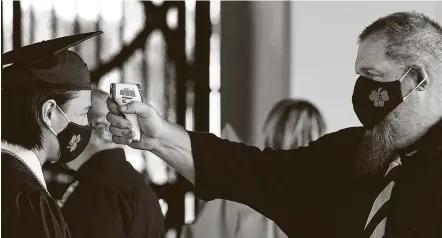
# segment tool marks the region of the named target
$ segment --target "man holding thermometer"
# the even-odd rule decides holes
[[[422,14],[414,12],[397,12],[379,19],[366,28],[359,36],[359,47],[354,69],[359,76],[355,84],[352,100],[354,110],[364,127],[347,128],[324,136],[305,147],[289,150],[261,149],[221,139],[212,134],[187,131],[161,118],[152,106],[138,102],[118,106],[111,98],[107,101],[109,112],[107,116],[114,142],[153,152],[195,184],[196,195],[205,201],[220,198],[245,204],[272,220],[290,237],[368,237],[372,238],[391,237],[442,237],[442,142],[442,27],[436,22]],[[141,132],[140,140],[134,143],[133,125],[119,114],[137,114]]]

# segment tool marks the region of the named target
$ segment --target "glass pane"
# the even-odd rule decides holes
[[[128,146],[124,146],[125,156],[126,154],[126,159],[134,168],[136,170],[139,172],[143,172],[141,171],[143,170],[145,165],[144,162],[143,151],[136,149],[134,149]]]
[[[31,13],[30,9],[31,5],[31,1],[27,0],[25,1],[21,1],[22,17],[22,25],[21,23],[22,31],[22,45],[26,45],[30,44],[30,32],[31,18],[30,13]]]
[[[144,21],[145,19],[143,7],[142,7],[140,2],[136,1],[124,1],[125,22],[124,27],[124,42],[126,43],[130,43],[141,30],[143,29],[144,25]]]
[[[120,27],[120,23],[122,15],[122,6],[120,1],[105,1],[101,0],[100,3],[101,25],[100,26],[102,30],[106,34],[102,34],[101,58],[102,62],[106,62],[112,58],[118,53],[121,48],[120,35],[119,31]]]
[[[185,26],[186,35],[185,38],[185,48],[186,56],[189,62],[193,62],[194,61],[194,57],[195,35],[195,10],[196,0],[185,0],[186,15]]]
[[[77,0],[78,11],[78,15],[81,20],[85,22],[94,23],[97,21],[99,13],[99,4],[97,1],[83,0]]]
[[[176,73],[175,64],[171,61],[166,61],[165,78],[165,87],[164,96],[166,100],[165,101],[165,115],[168,121],[173,122],[171,123],[176,123],[176,76],[175,71]]]
[[[219,90],[220,88],[220,37],[218,33],[213,33],[210,39],[210,64],[209,68],[210,86],[211,90]]]
[[[194,222],[195,220],[195,197],[193,193],[191,192],[187,192],[185,195],[185,222],[186,224],[190,224]]]
[[[76,7],[76,2],[74,1],[59,0],[55,0],[54,4],[54,8],[56,13],[56,15],[60,21],[67,23],[73,23],[74,20],[77,14]],[[63,28],[59,27],[59,31],[62,30],[63,32]],[[71,27],[67,28],[70,29]]]
[[[34,42],[30,42],[32,43],[39,42],[44,40],[48,40],[52,38],[51,17],[52,1],[32,1],[31,6],[34,10],[35,18],[36,20],[34,24],[34,33],[35,39],[34,37]]]
[[[220,15],[221,1],[219,0],[210,0],[210,17],[212,25],[216,25],[219,23],[220,19]]]
[[[102,77],[98,84],[98,88],[108,93],[110,93],[110,87],[111,83],[116,83],[120,82],[121,74],[120,70],[119,69],[115,69],[110,72]]]
[[[165,162],[155,155],[149,152],[146,152],[146,169],[149,175],[150,175],[150,179],[154,184],[161,185],[166,184],[168,180],[167,165]]]
[[[163,5],[161,4],[165,1],[161,0],[152,0],[153,4],[158,6]]]
[[[160,199],[159,198],[159,202],[161,209],[161,210],[163,214],[163,216],[166,216],[168,209],[168,204],[164,201],[166,200]]]
[[[3,48],[3,52],[7,52],[12,50],[12,31],[13,11],[13,7],[12,0],[4,0],[6,1],[2,1],[3,7],[2,17],[3,31],[2,40]]]
[[[187,83],[186,98],[186,104],[185,123],[185,129],[190,131],[194,130],[194,102],[195,98],[194,87],[194,82],[189,82]]]
[[[220,137],[221,125],[221,105],[220,94],[219,90],[221,86],[220,73],[220,6],[221,2],[218,0],[211,0],[210,3],[210,15],[212,26],[212,34],[210,38],[210,59],[209,74],[210,80],[209,84],[211,91],[209,98],[209,114],[210,119],[209,124],[209,131]]]
[[[139,86],[143,86],[142,71],[142,65],[143,57],[144,55],[142,50],[137,50],[124,64],[124,75],[125,83],[136,83],[141,85]]]
[[[110,1],[106,0],[99,0],[99,7],[101,16],[104,21],[110,23],[119,23],[121,19],[123,14],[122,10],[122,0],[114,0]]]
[[[94,37],[79,44],[80,54],[90,69],[96,68],[97,64],[96,54],[97,46],[97,39],[98,38]],[[87,20],[82,18],[79,18],[80,30],[82,32],[90,32],[95,31],[96,27],[96,21]]]
[[[209,102],[210,119],[209,124],[209,132],[210,132],[218,136],[220,136],[221,132],[221,123],[220,118],[221,120],[220,99],[220,92],[218,91],[212,91],[211,93],[210,91]]]
[[[76,8],[75,1],[55,0],[54,6],[55,12],[57,19],[57,27],[56,36],[59,37],[65,36],[73,34],[73,29],[75,18],[77,14]]]
[[[164,95],[165,85],[164,81],[165,81],[164,69],[165,65],[164,63],[165,57],[165,42],[163,36],[159,30],[153,31],[148,39],[146,50],[147,55],[148,71],[148,87],[147,98],[148,102],[152,104],[156,108],[159,113],[163,115],[165,112],[165,100]]]
[[[166,233],[165,238],[177,238],[178,236],[177,231],[174,229],[169,229]]]
[[[176,29],[178,25],[178,9],[176,8],[170,8],[167,13],[166,20],[167,24],[170,29]]]

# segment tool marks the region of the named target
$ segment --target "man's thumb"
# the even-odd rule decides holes
[[[139,117],[143,117],[146,118],[152,116],[155,111],[150,105],[139,102],[134,101],[125,105],[121,105],[119,108],[122,113],[129,114],[135,114]]]

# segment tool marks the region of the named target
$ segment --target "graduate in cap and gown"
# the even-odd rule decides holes
[[[164,238],[164,220],[157,196],[146,180],[145,176],[136,171],[126,159],[126,155],[122,146],[112,142],[112,135],[109,131],[109,123],[106,119],[107,110],[106,101],[110,94],[93,87],[91,95],[92,107],[88,115],[92,130],[90,142],[82,154],[76,160],[66,163],[66,167],[57,169],[61,164],[52,164],[52,171],[67,172],[65,175],[73,174],[73,180],[59,201],[63,217],[68,225],[73,238],[95,238],[99,237],[112,238],[128,237],[133,238]],[[72,169],[74,173],[65,169]],[[53,188],[49,187],[49,192]]]
[[[81,56],[67,49],[83,41],[102,33],[103,32],[93,32],[59,38],[30,45],[2,54],[2,67],[2,78],[1,107],[2,119],[1,188],[2,237],[19,238],[23,237],[46,238],[61,238],[70,237],[70,233],[57,203],[48,192],[43,175],[41,165],[47,161],[65,163],[74,159],[83,152],[89,141],[91,134],[87,113],[91,106],[91,94],[90,75],[87,66]]]

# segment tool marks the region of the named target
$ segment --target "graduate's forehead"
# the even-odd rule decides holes
[[[82,90],[77,92],[76,93],[76,97],[69,101],[67,109],[67,113],[72,113],[76,115],[81,114],[89,112],[88,111],[91,107],[91,90]]]
[[[106,101],[109,96],[109,94],[99,92],[95,91],[96,92],[92,91],[91,100],[92,104],[92,108],[91,113],[92,111],[95,116],[106,116],[106,115],[109,111],[108,112]]]

